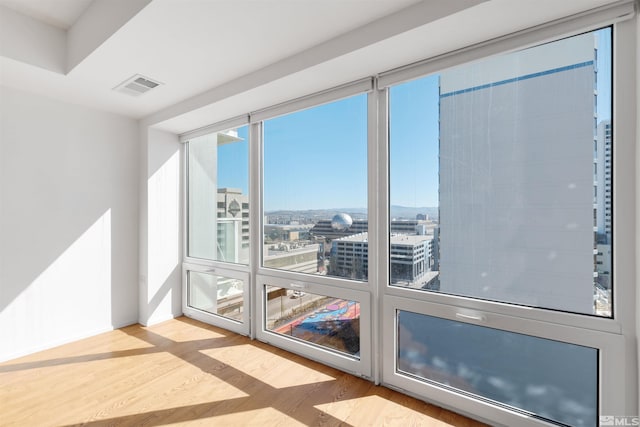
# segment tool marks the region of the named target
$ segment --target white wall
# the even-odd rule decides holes
[[[0,361],[133,323],[137,320],[138,226],[138,126],[135,120],[53,100],[0,86],[0,344]]]
[[[144,325],[153,324],[182,315],[182,288],[181,283],[182,238],[181,191],[181,178],[182,148],[177,135],[144,127],[140,132],[140,251],[139,308],[139,322]]]

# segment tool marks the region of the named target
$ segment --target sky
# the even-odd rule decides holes
[[[439,128],[439,75],[433,75],[390,88],[389,98],[390,130],[389,150],[390,204],[411,207],[438,207],[438,190],[439,178],[438,174]]]
[[[293,209],[365,208],[367,204],[367,97],[365,93],[342,100],[268,120],[264,124],[264,206],[266,211],[280,209]]]
[[[264,211],[348,208],[365,208],[367,204],[367,94],[362,94],[327,104],[268,120],[264,124]],[[392,87],[390,91],[390,204],[410,207],[438,207],[439,75],[433,75]],[[244,126],[237,131],[243,142],[221,145],[218,152],[218,186],[239,188],[248,195],[248,127]],[[611,48],[611,30],[606,28],[596,33],[598,44],[598,101],[597,105],[598,121],[611,118],[611,70],[610,66]]]

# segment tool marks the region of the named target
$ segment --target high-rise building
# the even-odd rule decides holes
[[[611,283],[611,271],[612,221],[612,129],[610,120],[604,120],[597,125],[594,166],[594,189],[595,197],[594,204],[596,224],[595,266],[596,282],[599,288],[597,292],[602,295],[606,302],[610,301]],[[607,304],[600,304],[599,311],[608,312]]]
[[[612,129],[610,120],[606,120],[599,123],[597,128],[596,141],[595,166],[596,187],[595,191],[596,197],[596,224],[599,241],[607,244],[611,244],[612,228],[611,196],[612,194]]]
[[[249,201],[247,195],[242,194],[242,190],[231,188],[219,188],[217,191],[217,213],[218,259],[223,261],[236,262],[249,259]]]
[[[440,291],[533,306],[552,308],[592,314],[594,305],[594,236],[593,199],[595,72],[596,43],[593,34],[586,34],[504,56],[494,57],[442,73],[440,87]]]
[[[434,252],[438,249],[433,239],[434,235],[414,234],[393,234],[390,238],[390,251],[391,259],[390,266],[393,283],[415,287],[422,287],[437,276],[437,272],[432,272],[435,262]],[[363,232],[333,240],[331,251],[331,269],[333,275],[358,279],[367,279],[368,273],[368,232]]]

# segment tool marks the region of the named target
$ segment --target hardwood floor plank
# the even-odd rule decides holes
[[[362,426],[395,425],[479,427],[483,424],[326,366],[248,338],[186,318],[179,318],[148,328],[135,325],[0,364],[0,426],[67,426],[76,425],[101,426],[219,425],[228,426]]]

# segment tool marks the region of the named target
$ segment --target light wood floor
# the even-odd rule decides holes
[[[205,425],[212,426],[333,426],[484,426],[477,422],[323,365],[245,337],[183,317],[148,328],[135,325],[18,359],[0,364],[0,426],[66,426],[70,425],[111,426]]]

